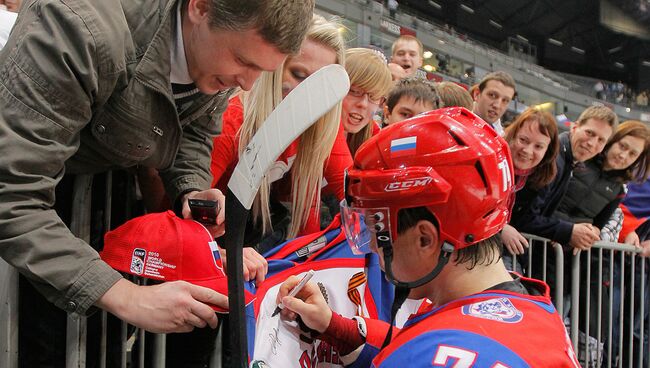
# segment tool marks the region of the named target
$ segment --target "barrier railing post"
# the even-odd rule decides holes
[[[647,367],[645,368],[650,368],[650,343],[649,341],[647,348],[648,347],[649,351],[645,351],[646,346],[644,343],[643,347],[644,347],[642,356],[646,356],[647,362]],[[647,335],[650,339],[650,323],[648,323],[647,330],[645,330],[646,334],[645,332],[644,338],[644,340]],[[647,260],[648,259],[644,260],[644,266],[641,274],[643,279],[644,281],[646,277],[645,272],[645,264]],[[645,300],[645,291],[644,289],[642,296],[642,300],[646,301]],[[644,311],[644,316],[645,314],[645,309]],[[645,308],[645,303],[644,306]]]
[[[585,363],[586,368],[588,368],[591,362],[590,329],[590,310],[591,302],[590,298],[591,294],[590,282],[591,278],[591,248],[589,248],[586,253],[587,262],[586,267],[586,275],[583,293],[584,293],[585,297],[585,314],[584,318],[585,324],[584,323],[585,329],[584,333],[585,337]],[[578,262],[580,262],[581,256],[578,256]]]
[[[609,265],[609,278],[611,287],[610,292],[608,298],[609,299],[608,303],[609,307],[608,314],[608,332],[607,337],[608,345],[607,343],[608,359],[608,368],[612,368],[612,363],[613,355],[612,357],[613,333],[613,316],[614,294],[613,292],[615,280],[614,279],[614,261],[615,254],[613,249],[610,250]]]
[[[103,223],[105,231],[109,231],[111,228],[112,202],[112,171],[106,172],[105,185],[105,190],[104,213]],[[100,355],[100,368],[106,368],[107,353],[108,317],[107,312],[102,310],[101,313],[101,326],[100,349],[99,353]]]
[[[639,310],[640,325],[639,332],[639,339],[640,345],[638,353],[638,367],[641,368],[643,364],[643,359],[645,347],[645,336],[644,332],[645,316],[645,263],[646,263],[645,259],[641,258],[640,266],[641,270],[640,284],[639,291],[640,289],[639,298],[640,303]]]
[[[217,337],[215,340],[215,346],[214,350],[210,359],[209,368],[222,368],[222,353],[223,335],[224,329],[222,323],[219,323]]]
[[[518,263],[517,259],[517,255],[512,255],[511,260],[512,263],[511,268],[513,272],[518,272],[517,267],[517,263]],[[523,271],[522,269],[522,273],[523,275]]]
[[[618,354],[618,360],[622,363],[623,346],[624,326],[624,317],[625,297],[624,299],[625,291],[625,253],[621,252],[620,262],[619,266],[620,272],[620,282],[619,289],[620,287],[619,306],[620,304],[619,313],[619,331]]]
[[[532,277],[532,262],[533,244],[533,240],[531,239],[529,239],[529,243],[528,256],[526,274],[528,278]]]
[[[597,342],[598,356],[601,357],[602,353],[600,346],[601,346],[602,322],[602,304],[603,282],[603,249],[599,247],[598,252],[598,279],[597,302],[597,315],[596,338]],[[597,362],[597,367],[602,366],[599,358]]]
[[[18,322],[18,271],[3,260],[0,259],[0,290],[0,367],[14,368],[18,368],[18,333],[19,329]]]
[[[154,334],[154,344],[152,358],[152,368],[165,368],[166,364],[166,357],[165,353],[166,347],[166,334]]]
[[[128,325],[126,322],[122,321],[120,325],[120,368],[127,368],[127,360],[128,338]]]
[[[93,175],[76,175],[74,185],[72,209],[72,217],[70,227],[71,232],[76,236],[89,243],[90,238],[91,202],[91,195]],[[75,315],[68,315],[66,335],[66,368],[84,368],[86,365],[86,343],[87,327],[86,318]]]
[[[547,251],[548,251],[547,247],[547,243],[545,240],[543,243],[543,253],[542,251],[543,257],[542,255],[543,260],[542,265],[543,265],[542,274],[542,280],[545,282],[547,282],[547,261],[548,263],[547,256]]]
[[[628,361],[628,367],[632,368],[633,366],[634,336],[633,337],[635,316],[634,315],[634,305],[635,277],[634,279],[635,269],[635,254],[631,254],[630,271],[630,294],[631,296],[629,306],[629,330]]]
[[[564,316],[564,293],[563,289],[564,283],[564,256],[563,247],[558,243],[553,243],[553,247],[555,251],[556,259],[556,276],[555,295],[555,299],[556,307],[560,316]]]
[[[145,367],[145,363],[146,335],[145,330],[137,327],[136,334],[137,332],[137,337],[135,342],[139,345],[137,350],[138,354],[137,357],[131,357],[132,361],[136,359],[138,363],[137,366],[140,367]],[[147,279],[137,277],[132,281],[138,285],[147,285]]]
[[[580,265],[579,258],[582,251],[578,251],[572,258],[571,303],[570,319],[571,331],[571,339],[575,351],[579,354],[579,307],[579,297],[580,289],[579,285]]]

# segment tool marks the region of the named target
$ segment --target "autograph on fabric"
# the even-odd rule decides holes
[[[279,338],[279,328],[273,328],[273,332],[269,334],[270,341],[271,345],[271,350],[273,354],[273,355],[277,355],[278,346],[279,346],[283,345]]]

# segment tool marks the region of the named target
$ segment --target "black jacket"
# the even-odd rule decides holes
[[[620,171],[606,171],[602,170],[603,156],[599,156],[574,169],[573,175],[569,182],[568,189],[558,208],[555,213],[555,217],[575,223],[591,223],[600,229],[605,225],[625,195],[625,187],[619,178]]]

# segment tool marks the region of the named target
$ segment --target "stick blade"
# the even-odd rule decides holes
[[[232,191],[246,209],[250,209],[254,198],[267,171],[285,149],[317,120],[343,99],[349,90],[350,82],[346,71],[341,65],[333,64],[321,68],[303,81],[287,95],[268,117],[246,147],[234,171],[228,184],[228,188]]]

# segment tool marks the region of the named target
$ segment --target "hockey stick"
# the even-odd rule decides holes
[[[228,183],[228,191],[226,195],[226,229],[224,245],[228,255],[227,263],[229,310],[230,342],[233,366],[245,368],[248,364],[247,335],[245,313],[242,247],[246,223],[251,206],[263,179],[269,169],[284,150],[300,135],[318,119],[338,103],[349,91],[349,81],[347,73],[342,66],[334,64],[322,68],[303,81],[281,101],[268,117],[246,147]]]

